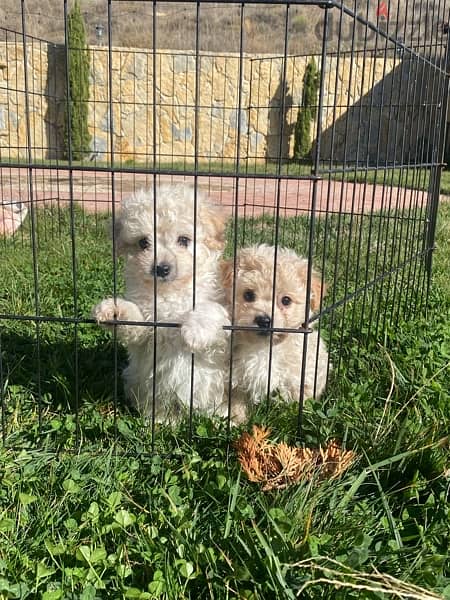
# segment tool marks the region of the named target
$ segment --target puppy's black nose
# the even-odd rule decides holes
[[[263,329],[267,329],[271,327],[271,318],[267,315],[259,315],[255,317],[254,321],[259,328]]]
[[[152,273],[155,274],[156,272],[156,276],[161,278],[163,279],[167,277],[170,273],[171,269],[170,265],[166,263],[161,263],[157,265],[158,266],[152,268]]]

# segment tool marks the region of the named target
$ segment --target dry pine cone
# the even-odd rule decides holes
[[[282,489],[295,482],[308,479],[315,475],[322,479],[327,478],[336,478],[346,470],[356,457],[353,451],[342,450],[335,441],[329,442],[325,448],[313,449],[293,447],[283,443],[271,443],[268,439],[271,430],[254,425],[252,435],[246,432],[234,443],[239,462],[250,481],[261,483],[264,491],[275,489]]]

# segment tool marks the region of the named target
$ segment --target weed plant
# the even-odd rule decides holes
[[[450,206],[441,205],[433,281],[428,310],[423,300],[424,268],[410,258],[421,251],[420,214],[382,214],[374,218],[334,216],[317,220],[314,227],[314,262],[330,285],[319,324],[331,347],[334,371],[327,394],[319,401],[306,403],[302,441],[313,446],[335,437],[358,454],[357,462],[337,481],[310,481],[280,491],[264,493],[243,478],[229,442],[240,430],[227,431],[226,422],[196,416],[174,427],[153,428],[127,409],[120,386],[114,380],[126,358],[108,334],[86,320],[94,303],[113,292],[113,262],[104,217],[65,211],[39,212],[11,240],[0,241],[0,313],[12,317],[1,321],[2,446],[0,452],[0,598],[79,599],[256,599],[450,598],[449,428],[450,422],[450,281]],[[311,223],[305,218],[281,219],[277,226],[272,217],[263,216],[237,223],[237,244],[275,241],[307,253]],[[271,426],[273,438],[295,444],[298,408],[279,401],[256,408],[246,428],[253,422]],[[63,318],[52,322],[16,319],[37,314]],[[391,266],[406,265],[383,280],[379,277]],[[345,295],[352,295],[352,301],[326,312]],[[121,264],[117,264],[117,292],[121,290]],[[234,228],[230,226],[228,254],[234,243]],[[365,288],[363,281],[379,278],[375,286]]]

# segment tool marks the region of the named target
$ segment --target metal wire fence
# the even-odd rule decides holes
[[[56,6],[64,24],[64,44],[29,36],[31,25],[25,0],[21,2],[21,30],[0,29],[0,175],[2,282],[0,298],[0,384],[3,443],[20,446],[28,429],[45,436],[61,427],[55,414],[73,415],[74,444],[80,444],[85,406],[103,406],[118,435],[123,434],[118,416],[133,406],[153,447],[162,423],[183,420],[191,436],[197,413],[223,417],[229,425],[285,399],[296,407],[296,425],[301,435],[304,401],[330,393],[343,372],[350,378],[349,363],[357,350],[427,307],[447,116],[448,86],[448,2],[439,0],[392,5],[350,2],[180,2],[191,13],[190,50],[165,49],[163,21],[173,3],[142,2],[149,48],[122,47],[115,37],[120,0],[104,1],[102,38],[88,48],[90,70],[87,126],[92,141],[80,160],[72,160],[73,140],[64,132],[70,106],[70,53],[67,20],[71,8],[66,1]],[[235,52],[208,51],[214,10],[233,13]],[[260,19],[274,23],[273,37],[264,37],[265,53],[248,52]],[[321,52],[298,53],[299,30],[307,21]],[[315,97],[306,102],[307,71],[316,73]],[[112,312],[91,310],[103,298],[112,298]],[[294,156],[299,137],[310,146],[301,156]],[[205,199],[221,207],[221,216],[207,210]],[[148,190],[146,197],[124,202],[141,188]],[[106,224],[113,219],[112,238]]]

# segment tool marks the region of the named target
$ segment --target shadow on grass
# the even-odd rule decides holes
[[[1,338],[3,377],[9,385],[27,391],[38,401],[43,400],[53,406],[73,410],[84,401],[90,401],[94,398],[101,403],[113,401],[115,395],[120,404],[124,401],[120,383],[115,387],[113,375],[116,351],[111,340],[100,338],[94,343],[86,345],[82,335],[75,337],[71,331],[63,342],[64,330],[58,340],[49,340],[43,333],[44,326],[36,330],[36,336],[19,334],[14,331],[3,331]],[[126,361],[123,349],[117,347],[118,373]],[[59,329],[63,330],[64,326],[58,325]]]
[[[120,373],[126,361],[125,352],[121,347],[114,348],[114,344],[101,333],[87,341],[82,331],[76,337],[73,331],[65,332],[62,324],[52,325],[52,333],[59,329],[59,336],[49,336],[48,324],[39,327],[39,335],[19,333],[12,329],[3,329],[1,336],[2,390],[1,420],[3,440],[8,447],[45,447],[48,443],[54,447],[75,448],[82,437],[84,443],[98,443],[99,439],[106,444],[117,440],[121,433],[127,437],[129,428],[127,423],[130,419],[143,421],[131,413],[124,396]],[[117,374],[113,367],[117,363]]]

